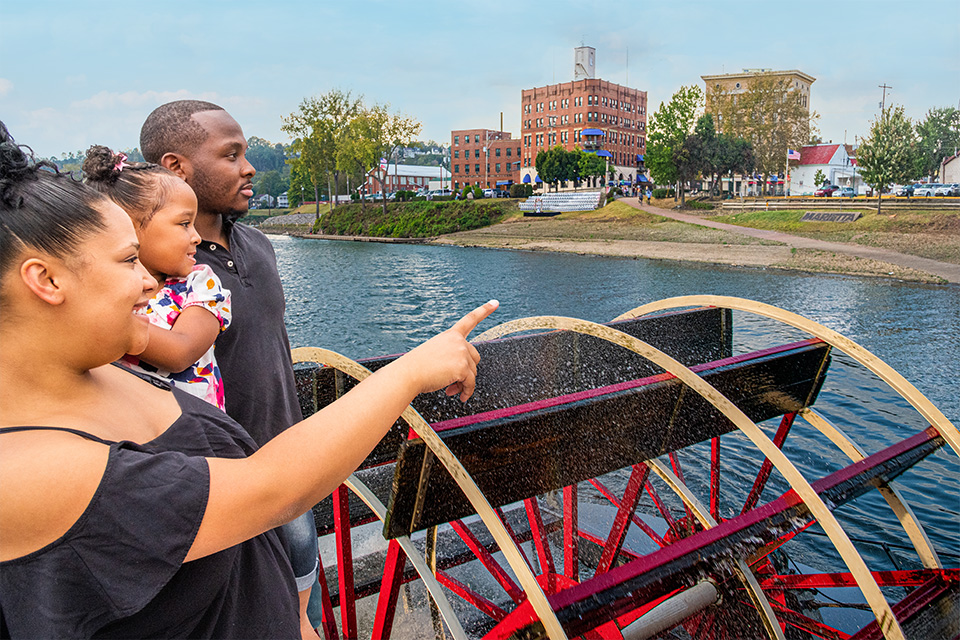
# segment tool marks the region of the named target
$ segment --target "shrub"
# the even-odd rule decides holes
[[[687,201],[686,205],[693,209],[706,210],[714,210],[714,205],[709,203],[696,201]]]
[[[652,197],[656,199],[660,199],[672,197],[675,197],[676,193],[674,188],[658,188],[652,190]]]

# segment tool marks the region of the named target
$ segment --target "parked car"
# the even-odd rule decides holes
[[[825,184],[820,188],[816,190],[814,195],[817,197],[828,197],[832,195],[834,191],[838,190],[840,187],[836,185]]]
[[[914,189],[914,196],[921,197],[930,197],[934,196],[937,188],[942,186],[944,186],[938,183],[931,183],[927,184],[920,185]]]
[[[495,194],[495,190],[491,188],[487,188],[482,190],[483,196],[485,198],[492,198],[496,197]]]
[[[916,188],[923,186],[921,183],[913,183],[913,184],[901,186],[895,189],[895,195],[903,197],[905,196],[908,197],[913,196]]]
[[[960,184],[957,183],[945,184],[935,189],[935,196],[955,196],[960,195]]]
[[[831,195],[833,197],[855,197],[856,195],[855,191],[852,187],[848,186],[844,186],[835,190]]]
[[[508,198],[510,195],[509,190],[505,189],[499,189],[495,190],[495,197],[502,198]]]

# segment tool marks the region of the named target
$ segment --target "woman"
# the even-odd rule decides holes
[[[306,511],[348,477],[417,394],[443,388],[465,400],[472,394],[479,354],[465,340],[471,329],[497,307],[495,300],[473,311],[448,330],[375,373],[338,401],[258,449],[242,429],[211,405],[162,383],[146,381],[110,363],[126,353],[139,353],[147,343],[148,323],[141,313],[156,282],[139,263],[137,237],[128,215],[106,198],[66,176],[32,165],[0,122],[0,637],[299,637],[296,592],[289,565],[272,529]]]

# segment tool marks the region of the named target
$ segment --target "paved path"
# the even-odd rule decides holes
[[[888,249],[845,243],[823,241],[774,231],[757,229],[713,221],[696,216],[659,208],[639,203],[637,198],[621,198],[621,202],[655,215],[658,215],[682,222],[708,227],[757,238],[780,242],[792,247],[828,251],[886,262],[936,275],[953,284],[960,284],[960,265],[948,263],[901,253]]]

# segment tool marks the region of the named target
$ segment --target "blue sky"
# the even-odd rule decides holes
[[[450,129],[499,126],[501,110],[505,129],[519,135],[520,90],[572,79],[573,49],[582,43],[597,48],[597,77],[648,91],[651,113],[682,85],[703,84],[699,76],[749,68],[798,69],[814,76],[812,107],[822,115],[818,126],[824,140],[849,141],[866,134],[881,97],[881,83],[893,86],[886,99],[904,105],[908,116],[918,120],[931,108],[960,104],[960,0],[930,0],[915,8],[899,0],[715,1],[523,1],[287,1],[207,0],[150,2],[0,0],[4,36],[0,40],[0,117],[20,142],[32,146],[38,155],[49,156],[102,144],[117,148],[137,147],[140,124],[153,107],[172,99],[201,98],[221,104],[237,118],[246,133],[277,142],[290,141],[280,130],[281,117],[295,111],[302,99],[339,87],[422,121],[423,138],[449,142]]]

